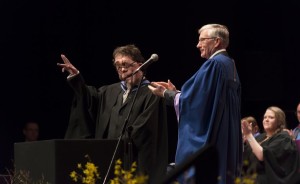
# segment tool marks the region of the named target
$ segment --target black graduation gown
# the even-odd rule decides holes
[[[257,173],[257,177],[256,182],[258,184],[296,184],[300,183],[299,177],[300,175],[299,153],[294,142],[285,130],[273,136],[269,139],[261,143],[261,145],[263,148],[263,152],[264,160],[260,162],[257,158],[252,152],[250,145],[245,149],[247,157],[244,157],[244,159],[249,160],[250,165],[246,173]],[[258,142],[260,142],[266,138],[266,134],[264,133],[256,137]]]
[[[103,86],[98,89],[92,86],[87,86],[84,81],[81,74],[68,81],[75,93],[74,99],[72,104],[69,123],[65,137],[67,139],[87,138],[106,139],[116,139],[120,136],[122,127],[128,114],[135,93],[134,91],[128,96],[126,101],[122,104],[122,96],[124,92],[121,87],[121,83],[115,83],[107,86]],[[156,96],[148,89],[147,85],[143,85],[139,91],[127,125],[133,127],[131,135],[133,141],[134,153],[133,161],[137,161],[138,166],[138,170],[150,176],[150,184],[155,179],[161,179],[165,173],[168,161],[168,153],[167,114],[164,99]],[[126,133],[123,138],[129,137]]]

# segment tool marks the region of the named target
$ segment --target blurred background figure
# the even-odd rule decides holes
[[[244,120],[248,122],[252,127],[252,133],[255,138],[256,136],[260,135],[260,129],[255,118],[252,116],[248,116],[243,118],[242,118],[241,122]],[[244,139],[244,136],[243,137]]]
[[[296,142],[298,145],[299,143],[299,151],[300,149],[300,102],[298,102],[296,109],[295,114],[297,118],[298,124],[297,122],[297,126],[292,129],[283,129],[286,131],[291,135]]]
[[[25,142],[36,141],[39,139],[39,124],[35,121],[29,121],[27,122],[26,122],[23,128],[24,140]]]
[[[297,118],[298,122],[298,126],[294,128],[292,132],[295,139],[296,140],[300,140],[300,102],[299,102],[296,109],[296,113],[295,111]]]
[[[256,163],[251,163],[249,162],[249,158],[251,154],[251,147],[247,144],[249,144],[246,138],[246,136],[242,129],[243,145],[243,165],[242,167],[243,173],[250,175],[250,171],[255,170],[256,165],[254,164]],[[242,125],[244,120],[245,121],[250,125],[251,125],[252,131],[251,129],[253,137],[255,138],[259,135],[261,134],[260,131],[260,129],[255,118],[252,116],[247,116],[241,119],[241,123]]]

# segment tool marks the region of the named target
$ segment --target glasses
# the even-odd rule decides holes
[[[126,63],[128,62],[124,61],[120,64],[114,64],[115,67],[117,71],[120,71],[122,68],[127,69],[133,66],[134,64],[135,62],[136,64],[136,61],[130,62],[132,63]]]
[[[199,42],[202,42],[209,39],[216,39],[218,37],[205,37],[203,38],[199,38]]]

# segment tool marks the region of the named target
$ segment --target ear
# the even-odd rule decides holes
[[[215,42],[215,46],[216,48],[220,48],[222,43],[222,42],[221,38],[218,38],[218,37],[214,40]]]
[[[258,126],[254,126],[253,129],[256,133],[258,130]]]

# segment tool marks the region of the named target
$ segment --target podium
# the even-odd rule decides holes
[[[74,183],[69,175],[73,171],[83,174],[83,172],[77,169],[77,164],[81,163],[83,168],[88,160],[84,155],[89,155],[91,160],[98,168],[101,177],[100,182],[102,183],[106,174],[118,141],[119,140],[91,140],[87,139],[75,140],[66,140],[64,139],[60,140],[49,140],[30,142],[14,143],[14,155],[15,173],[22,171],[28,172],[30,179],[34,182],[41,181],[42,178],[44,182],[47,182],[53,184],[69,184]],[[120,159],[123,161],[123,143],[121,142],[115,156],[115,160]],[[113,178],[113,176],[115,162],[114,161],[106,182]]]

